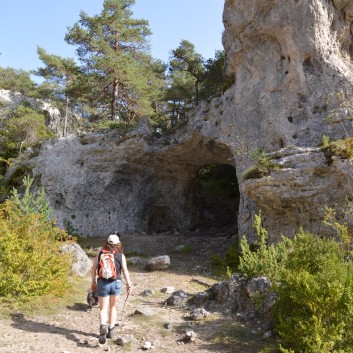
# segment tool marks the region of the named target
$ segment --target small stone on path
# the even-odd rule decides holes
[[[174,292],[175,290],[175,288],[171,286],[167,286],[169,287],[162,288],[161,291],[163,293],[170,294]]]
[[[152,348],[152,343],[148,341],[146,341],[141,348],[144,350],[148,350]]]

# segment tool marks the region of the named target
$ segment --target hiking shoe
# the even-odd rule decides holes
[[[106,336],[108,331],[107,326],[108,325],[100,325],[100,326],[99,343],[101,344],[105,344],[106,342]]]
[[[108,332],[106,336],[108,339],[113,339],[114,337],[115,331],[115,327],[111,328],[108,328]]]

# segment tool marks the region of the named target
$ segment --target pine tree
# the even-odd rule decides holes
[[[202,79],[202,83],[200,91],[200,98],[204,100],[214,98],[212,97],[221,96],[225,90],[229,88],[234,82],[234,77],[227,77],[225,73],[225,67],[226,63],[225,52],[222,50],[216,50],[214,58],[207,59],[205,63],[205,71]]]
[[[56,96],[65,101],[65,111],[63,131],[63,136],[66,136],[67,132],[67,127],[69,108],[70,97],[70,93],[73,89],[74,81],[77,80],[80,73],[74,59],[60,57],[60,56],[48,54],[42,47],[38,47],[37,52],[41,61],[47,66],[43,68],[39,68],[36,74],[43,77],[49,82],[53,83],[55,85],[53,87],[56,92]]]
[[[109,116],[111,120],[122,119],[129,122],[143,115],[148,115],[153,112],[148,98],[154,89],[153,82],[153,73],[147,38],[151,33],[148,22],[143,19],[136,19],[132,18],[131,6],[135,4],[135,0],[104,0],[102,12],[98,15],[91,17],[82,11],[80,15],[80,20],[72,27],[68,29],[65,39],[69,44],[77,46],[77,53],[91,87],[94,87],[92,101],[96,100],[99,110],[106,113],[110,105],[110,111]]]
[[[18,209],[24,214],[40,214],[47,221],[49,220],[52,214],[52,210],[48,202],[45,197],[45,191],[42,187],[37,194],[33,194],[30,190],[34,179],[28,176],[23,178],[23,185],[25,186],[25,190],[23,194],[19,195],[17,189],[13,188],[9,199],[14,202]]]
[[[13,92],[19,92],[29,97],[37,97],[36,84],[32,80],[30,76],[30,72],[21,69],[17,69],[9,67],[4,68],[0,66],[0,89],[9,90]]]
[[[190,42],[186,40],[182,40],[178,48],[177,48],[171,52],[172,56],[172,60],[170,62],[170,71],[183,71],[189,73],[194,83],[194,102],[196,106],[199,102],[199,87],[205,70],[202,56],[195,51],[195,46]]]

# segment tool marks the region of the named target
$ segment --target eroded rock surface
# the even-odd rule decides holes
[[[237,218],[240,235],[252,236],[253,214],[262,208],[265,224],[274,241],[280,234],[291,235],[299,225],[319,233],[324,206],[341,205],[345,197],[352,189],[352,161],[337,159],[331,164],[326,162],[324,154],[316,149],[323,135],[336,139],[353,135],[353,128],[349,117],[352,112],[343,103],[352,96],[352,40],[353,0],[312,0],[304,1],[270,0],[226,0],[223,18],[225,28],[223,42],[227,57],[227,73],[234,77],[234,84],[218,99],[214,99],[210,104],[202,103],[189,118],[187,126],[171,135],[161,138],[154,137],[146,120],[136,130],[123,137],[115,132],[103,135],[89,135],[84,138],[74,137],[57,140],[45,145],[38,159],[34,174],[39,176],[61,225],[69,225],[84,235],[108,234],[113,231],[130,232],[147,232],[180,231],[194,228],[198,218],[196,175],[199,169],[210,163],[228,164],[235,167],[239,183],[240,200]],[[243,175],[252,164],[251,153],[258,148],[276,153],[283,168],[259,179],[244,180]]]

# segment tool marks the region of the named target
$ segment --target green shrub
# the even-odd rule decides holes
[[[331,142],[330,143],[330,139],[327,135],[323,135],[320,142],[320,146],[323,150],[324,149],[329,147]]]
[[[255,217],[254,226],[258,236],[254,251],[244,237],[241,242],[241,251],[239,270],[248,277],[263,275],[269,277],[275,285],[272,289],[278,295],[272,315],[274,327],[280,338],[282,353],[344,353],[353,352],[353,337],[351,333],[353,329],[353,264],[351,254],[351,238],[346,224],[339,224],[335,218],[335,213],[327,208],[324,223],[336,231],[336,238],[323,239],[315,235],[299,230],[293,239],[284,238],[278,245],[267,245],[268,232],[261,225],[261,214]]]
[[[82,145],[86,145],[90,143],[90,140],[87,138],[82,138],[81,137],[80,142]]]
[[[212,270],[215,275],[223,277],[230,277],[238,269],[239,263],[240,252],[238,248],[238,244],[232,244],[227,250],[226,254],[222,257],[216,254],[212,255],[211,260]]]
[[[323,136],[320,147],[325,154],[326,158],[331,160],[332,156],[338,156],[344,159],[348,159],[353,157],[353,138],[340,139],[332,141],[326,136]]]
[[[128,130],[136,126],[136,123],[131,123],[123,121],[124,120],[118,121],[113,121],[101,120],[97,122],[92,124],[95,130],[101,131],[112,130],[118,130],[122,133],[124,133]]]
[[[282,352],[314,353],[353,352],[353,337],[351,333],[353,329],[353,268],[352,263],[345,260],[345,254],[339,243],[331,239],[327,240],[321,239],[314,235],[302,231],[289,241],[291,250],[288,254],[281,276],[280,283],[276,289],[278,297],[273,314],[276,330],[280,336],[283,347]]]
[[[19,195],[16,189],[13,189],[10,196],[10,200],[14,202],[18,209],[24,214],[39,214],[43,217],[45,221],[49,221],[52,214],[52,210],[50,207],[48,202],[45,197],[45,192],[44,188],[40,189],[37,194],[33,194],[30,190],[34,179],[28,176],[24,177],[22,181],[25,188],[24,194]]]
[[[268,236],[267,230],[261,226],[261,221],[262,223],[261,214],[255,216],[254,223],[253,225],[256,231],[257,237],[257,241],[252,245],[250,245],[245,237],[242,238],[240,245],[241,249],[241,253],[238,270],[247,277],[266,276],[275,280],[280,276],[280,272],[287,255],[287,240],[284,240],[278,244],[267,244]]]
[[[252,153],[251,158],[254,161],[255,165],[248,169],[243,175],[243,179],[246,180],[250,179],[259,178],[269,175],[272,170],[276,170],[280,169],[280,166],[273,161],[272,158],[268,157],[261,149],[257,149]]]
[[[53,133],[45,126],[45,115],[25,106],[21,105],[11,114],[4,120],[4,125],[2,129],[0,129],[0,157],[7,159],[16,158],[23,151],[27,148],[33,147],[50,138],[54,137]]]
[[[52,223],[46,222],[44,218],[39,214],[23,214],[12,201],[6,201],[0,208],[0,295],[3,297],[14,298],[35,296],[47,294],[62,294],[69,286],[69,278],[71,265],[71,261],[69,255],[62,255],[59,248],[60,244],[56,239],[62,237],[62,230],[54,227]]]
[[[352,249],[353,241],[352,232],[347,222],[339,222],[337,219],[336,213],[333,208],[325,207],[325,216],[323,222],[326,226],[330,227],[335,232],[335,236],[345,254],[346,258],[352,258]],[[347,201],[345,213],[348,217],[352,217],[351,210],[352,205],[351,202]]]
[[[10,177],[7,182],[7,185],[10,190],[13,188],[19,188],[23,183],[23,181],[24,177],[32,174],[33,166],[31,166],[27,164],[22,164],[24,163],[18,164],[14,163],[14,166],[15,170],[11,173]]]

